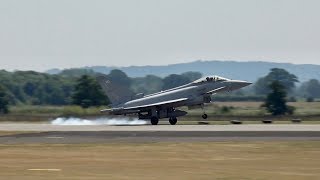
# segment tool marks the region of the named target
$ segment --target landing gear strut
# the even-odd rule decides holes
[[[177,118],[175,117],[171,117],[169,118],[169,122],[171,125],[175,125],[177,122]]]
[[[157,125],[159,121],[160,120],[156,117],[155,116],[151,117],[151,121],[150,119],[152,125]]]
[[[208,117],[208,115],[207,114],[203,114],[202,117],[203,119],[207,119]]]

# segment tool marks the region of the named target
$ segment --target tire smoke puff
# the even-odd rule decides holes
[[[59,117],[52,121],[51,122],[52,125],[142,125],[147,124],[147,122],[142,120],[137,119],[113,118],[105,118],[91,119],[73,118],[72,117],[70,118]]]

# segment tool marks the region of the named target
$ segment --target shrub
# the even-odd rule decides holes
[[[313,97],[309,97],[305,100],[308,102],[314,102],[314,98]]]

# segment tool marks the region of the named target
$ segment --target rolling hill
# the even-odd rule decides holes
[[[226,77],[233,79],[239,79],[251,81],[256,81],[259,77],[263,77],[268,73],[271,68],[282,68],[299,77],[300,82],[306,81],[310,79],[320,79],[320,65],[304,64],[281,63],[265,62],[258,61],[254,62],[221,61],[195,61],[188,63],[175,64],[163,66],[137,66],[121,67],[99,66],[83,67],[83,69],[90,69],[94,71],[107,74],[113,69],[119,69],[125,72],[128,76],[133,77],[141,77],[146,75],[151,74],[162,77],[166,76],[170,74],[180,74],[184,72],[191,71],[195,71],[200,72],[204,75],[218,75]],[[61,72],[61,70],[57,69],[47,70],[47,73],[54,74]]]

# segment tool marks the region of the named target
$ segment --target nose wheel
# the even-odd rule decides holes
[[[177,122],[177,118],[175,117],[171,117],[169,118],[169,122],[171,125],[175,125]]]
[[[208,115],[207,114],[203,114],[202,117],[203,119],[207,119],[208,117]]]
[[[205,108],[203,103],[202,105],[202,109],[204,114],[202,116],[203,119],[207,119],[208,117],[208,116],[205,112]]]

